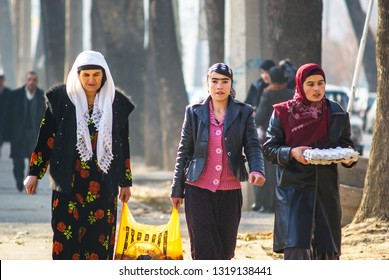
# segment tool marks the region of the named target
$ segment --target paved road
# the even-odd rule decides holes
[[[39,182],[38,189],[38,194],[30,197],[23,192],[21,193],[17,190],[15,181],[12,172],[12,161],[9,157],[9,144],[5,143],[3,146],[0,161],[0,223],[9,222],[25,222],[46,223],[50,222],[50,208],[51,192],[49,188],[49,178],[48,176]]]

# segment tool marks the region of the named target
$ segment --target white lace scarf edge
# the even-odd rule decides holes
[[[91,118],[96,128],[99,133],[98,138],[103,139],[97,141],[97,155],[101,155],[97,158],[99,168],[105,173],[108,173],[113,157],[112,148],[112,136],[111,127],[105,122],[101,122],[102,116],[102,112],[95,103],[95,107],[94,109],[91,117],[90,117],[88,112],[85,112],[83,116],[79,121],[77,125],[77,142],[76,147],[82,161],[88,161],[92,159],[93,153],[90,138],[88,123]]]

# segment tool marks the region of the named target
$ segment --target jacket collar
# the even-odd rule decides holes
[[[226,114],[224,122],[224,132],[226,132],[230,126],[237,117],[239,113],[239,107],[236,100],[230,96],[229,97],[228,104],[226,112]],[[211,96],[208,96],[208,97],[194,107],[194,112],[198,116],[199,120],[205,124],[207,126],[209,126],[209,103],[211,99]]]
[[[208,128],[209,124],[209,107],[208,105],[210,101],[211,97],[212,96],[208,96],[208,97],[199,103],[194,106],[194,112],[198,117],[200,121],[204,123]]]
[[[226,132],[233,122],[234,122],[238,115],[240,111],[240,106],[237,105],[237,101],[233,98],[230,95],[229,98],[228,105],[227,107],[225,119],[224,129],[224,133],[226,133]]]

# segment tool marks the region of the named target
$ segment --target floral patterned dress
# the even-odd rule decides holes
[[[80,259],[112,259],[115,241],[117,206],[117,197],[109,195],[102,180],[102,172],[98,166],[96,155],[96,146],[98,133],[91,118],[88,124],[93,152],[93,158],[88,161],[82,161],[77,151],[72,178],[72,193],[64,193],[53,190],[52,197],[52,219],[51,223],[53,231],[53,243],[52,258],[73,260]],[[48,109],[42,121],[40,133],[37,145],[32,155],[30,165],[30,174],[37,175],[39,179],[43,177],[49,164],[50,156],[55,140],[54,119]],[[126,177],[128,184],[122,181],[122,186],[129,186],[131,181],[130,159],[126,159]]]

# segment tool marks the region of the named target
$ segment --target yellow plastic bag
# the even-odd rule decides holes
[[[180,223],[178,214],[178,210],[173,208],[169,222],[167,224],[155,226],[137,223],[133,217],[126,202],[123,205],[115,252],[115,260],[122,260],[182,260],[183,256],[182,243],[180,231]]]

